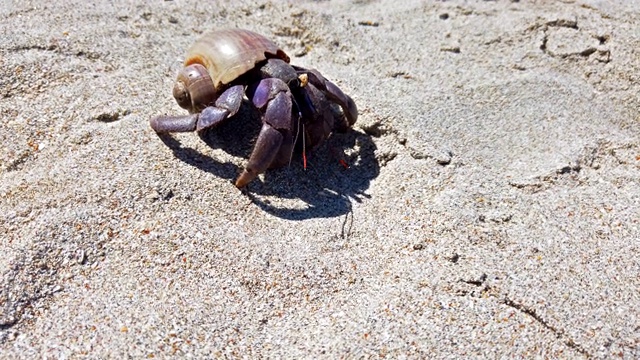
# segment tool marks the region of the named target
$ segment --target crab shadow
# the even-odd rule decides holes
[[[257,179],[247,186],[246,195],[259,207],[266,212],[281,218],[293,220],[327,217],[336,217],[350,213],[352,209],[352,201],[361,202],[371,196],[365,193],[371,182],[379,173],[379,163],[375,156],[375,145],[369,135],[353,130],[343,134],[334,134],[319,148],[311,154],[308,154],[307,169],[303,166],[301,154],[294,154],[294,160],[289,167],[267,171],[262,179]],[[299,201],[286,201],[295,199]]]
[[[376,146],[370,135],[352,129],[345,133],[332,134],[321,146],[312,153],[307,154],[307,170],[303,167],[302,155],[298,152],[294,153],[291,164],[279,169],[270,169],[262,176],[254,180],[242,191],[255,204],[266,212],[280,218],[294,220],[335,217],[351,213],[353,201],[360,202],[370,196],[365,193],[373,179],[379,175],[380,166],[375,154]],[[243,104],[239,113],[217,128],[198,133],[199,137],[211,148],[219,148],[231,155],[248,159],[260,128],[259,115],[256,110]],[[233,182],[242,170],[232,163],[218,161],[213,158],[186,147],[170,135],[159,135],[160,139],[172,150],[176,158],[201,170]]]

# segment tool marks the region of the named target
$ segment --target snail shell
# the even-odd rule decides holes
[[[237,29],[224,29],[206,33],[191,46],[187,53],[184,65],[201,64],[208,70],[216,92],[231,82],[255,67],[256,64],[269,58],[280,58],[287,62],[290,60],[286,53],[270,40],[259,34],[247,30]]]

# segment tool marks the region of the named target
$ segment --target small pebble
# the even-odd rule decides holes
[[[76,252],[76,260],[77,264],[82,265],[86,262],[86,252],[83,250],[81,249]]]
[[[446,256],[445,258],[453,263],[457,263],[460,258],[460,255],[456,253],[454,253],[449,256]]]
[[[447,165],[451,163],[453,154],[452,153],[452,152],[447,150],[447,151],[438,152],[435,157],[436,160],[438,164],[443,165]]]
[[[359,25],[368,26],[377,27],[379,26],[379,22],[375,21],[366,20],[364,21],[359,21],[358,23]]]
[[[156,190],[152,190],[152,192],[147,195],[146,198],[146,199],[151,200],[158,200],[160,197],[160,193]]]

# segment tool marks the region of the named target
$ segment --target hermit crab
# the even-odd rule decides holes
[[[189,115],[169,116],[165,115],[152,118],[149,126],[158,133],[199,131],[217,126],[237,113],[245,96],[261,115],[262,126],[247,164],[234,184],[241,189],[267,169],[279,167],[290,163],[294,149],[302,149],[306,168],[306,150],[314,150],[333,132],[346,132],[356,121],[358,113],[354,101],[334,84],[323,77],[318,71],[289,64],[290,57],[273,42],[261,35],[250,31],[238,29],[224,29],[206,33],[188,49],[183,68],[178,75],[172,92],[179,106],[189,111]]]

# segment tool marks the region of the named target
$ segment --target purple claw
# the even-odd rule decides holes
[[[231,87],[223,92],[218,98],[215,103],[215,106],[219,108],[226,109],[229,111],[227,117],[231,117],[237,113],[241,105],[244,92],[244,87],[241,85],[237,85]]]
[[[264,122],[270,125],[274,128],[280,131],[283,135],[283,141],[276,157],[270,167],[278,167],[283,166],[289,163],[294,147],[294,125],[291,117],[292,101],[290,93],[286,92],[280,92],[274,99],[269,102],[267,109],[264,115]]]
[[[273,161],[269,167],[272,168],[277,168],[285,166],[289,164],[291,160],[293,154],[295,137],[290,131],[281,131],[283,136],[283,140],[278,153]]]
[[[283,141],[283,135],[277,130],[265,123],[262,128],[251,155],[248,163],[246,167],[235,183],[236,187],[241,188],[245,186],[268,168],[272,163],[278,153]]]
[[[200,131],[206,128],[216,126],[220,123],[228,118],[229,114],[228,110],[216,107],[206,107],[200,114],[197,124],[196,130]]]
[[[284,92],[280,92],[268,103],[264,116],[264,121],[276,129],[281,130],[292,130],[291,113],[292,105],[291,94]]]
[[[252,98],[252,102],[256,108],[261,109],[266,105],[271,95],[271,91],[273,79],[265,79],[260,82],[256,88]]]
[[[256,108],[261,109],[272,99],[279,93],[288,91],[288,87],[282,80],[275,78],[268,78],[260,81],[253,94],[251,98],[253,103]]]
[[[291,115],[292,104],[291,95],[286,84],[282,80],[275,78],[268,78],[260,81],[252,95],[251,100],[257,108],[263,110],[263,125],[247,165],[245,169],[235,183],[238,188],[243,187],[261,173],[270,167],[284,165],[289,159],[294,147],[293,132],[293,127]]]

